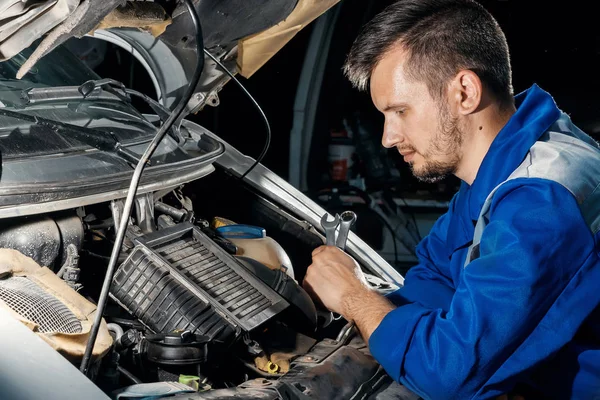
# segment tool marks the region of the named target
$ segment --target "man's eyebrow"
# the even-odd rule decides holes
[[[407,103],[403,102],[400,102],[396,103],[388,104],[383,110],[383,112],[385,112],[393,109],[404,108],[408,107]]]

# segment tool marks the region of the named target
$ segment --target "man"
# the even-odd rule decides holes
[[[316,248],[304,284],[317,300],[355,324],[375,357],[392,377],[424,398],[491,398],[516,391],[528,398],[600,398],[600,148],[559,110],[550,95],[535,85],[514,98],[507,42],[498,24],[482,6],[472,0],[405,0],[392,4],[365,27],[350,51],[344,72],[357,88],[370,91],[373,103],[385,116],[382,142],[385,147],[396,147],[417,178],[432,182],[452,173],[464,182],[445,213],[417,248],[419,264],[409,270],[402,288],[386,298],[368,289],[357,276],[355,261],[334,246]]]

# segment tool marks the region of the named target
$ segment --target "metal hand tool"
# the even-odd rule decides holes
[[[326,233],[326,245],[331,246],[336,246],[344,251],[349,231],[356,220],[356,214],[351,211],[345,211],[341,215],[336,214],[333,221],[328,220],[329,213],[324,214],[321,220],[321,225]],[[331,318],[323,325],[326,326],[333,320],[339,320],[342,316],[336,313],[331,313]],[[341,224],[339,233],[336,242],[336,233],[337,227]]]
[[[345,250],[347,240],[350,229],[355,222],[357,218],[356,214],[351,211],[344,211],[340,216],[340,228],[336,243],[336,246],[342,250]]]
[[[321,227],[325,230],[326,236],[326,246],[336,246],[336,230],[340,222],[340,217],[337,213],[333,221],[329,221],[328,218],[329,214],[327,213],[322,216],[321,222]]]
[[[336,246],[345,252],[346,243],[350,229],[355,222],[357,218],[356,214],[351,211],[344,211],[340,216],[340,228],[336,242]],[[339,320],[342,316],[338,314],[333,312],[333,320]],[[350,331],[354,325],[350,323]]]

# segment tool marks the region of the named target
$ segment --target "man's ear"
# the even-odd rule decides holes
[[[458,113],[465,115],[471,114],[479,108],[482,100],[482,83],[477,74],[470,70],[462,70],[457,73],[455,77],[451,82],[449,89],[451,91],[450,96]]]

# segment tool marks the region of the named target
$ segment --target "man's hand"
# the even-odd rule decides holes
[[[308,268],[303,285],[309,294],[331,311],[341,314],[348,322],[355,322],[366,342],[377,327],[385,315],[395,308],[388,300],[370,289],[356,261],[338,248],[331,246],[322,246],[312,251],[313,262]]]
[[[331,246],[321,246],[313,251],[312,255],[313,259],[313,263],[308,268],[304,281],[304,286],[311,296],[324,305],[327,309],[340,314],[350,321],[345,300],[351,293],[362,293],[369,290],[366,285],[359,280],[357,272],[361,273],[355,261],[338,248]]]

